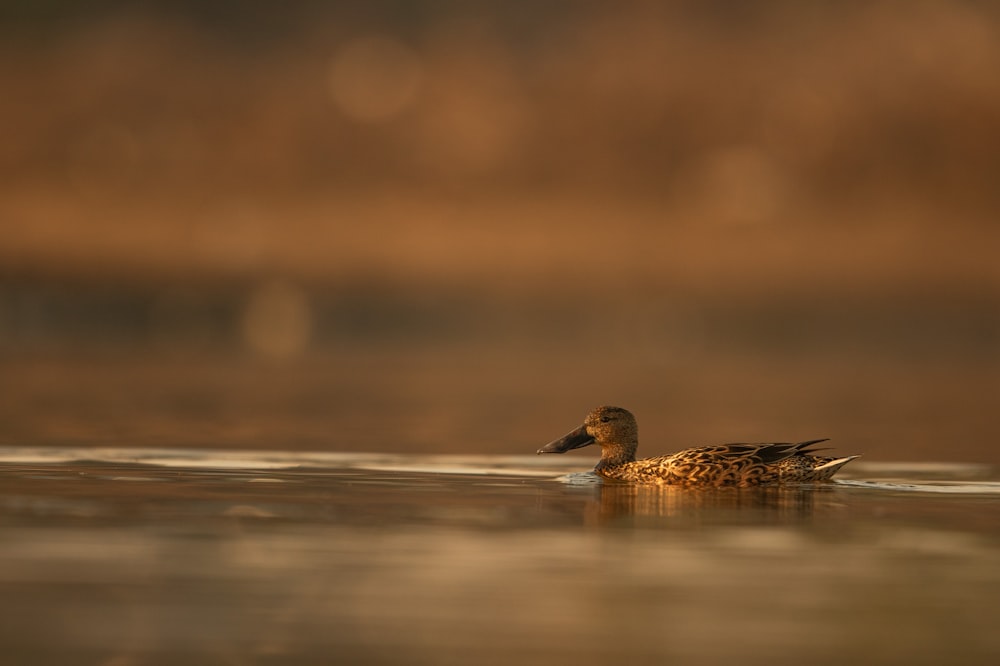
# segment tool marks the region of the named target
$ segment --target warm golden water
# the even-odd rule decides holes
[[[837,484],[787,489],[696,491],[603,485],[578,472],[588,465],[579,459],[156,450],[7,448],[0,450],[0,637],[4,664],[246,664],[369,663],[384,664],[721,663],[994,663],[1000,652],[994,607],[1000,595],[1000,483],[992,468],[981,466],[853,464]]]

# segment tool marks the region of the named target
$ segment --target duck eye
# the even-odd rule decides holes
[[[606,423],[610,421],[611,419],[610,417],[605,415],[606,416],[601,416],[599,420],[603,423]]]

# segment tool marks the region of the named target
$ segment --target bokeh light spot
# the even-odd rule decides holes
[[[331,64],[329,81],[332,98],[340,110],[348,117],[359,122],[372,123],[385,121],[395,116],[410,106],[416,97],[422,81],[422,66],[417,54],[397,40],[383,36],[371,36],[353,39],[339,49]]]
[[[250,294],[243,313],[242,326],[244,340],[248,348],[262,356],[280,359],[289,358],[304,352],[309,343],[313,324],[312,310],[306,294],[299,288],[285,281],[271,281],[261,285]]]

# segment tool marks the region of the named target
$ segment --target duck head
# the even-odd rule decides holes
[[[595,443],[602,447],[602,458],[614,457],[616,459],[633,460],[637,444],[637,424],[634,416],[626,409],[610,406],[601,406],[589,413],[585,419],[583,425],[539,449],[536,453],[563,453]]]

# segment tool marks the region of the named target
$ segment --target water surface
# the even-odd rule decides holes
[[[0,448],[0,630],[5,664],[474,663],[714,663],[734,659],[760,664],[807,658],[809,662],[994,663],[1000,652],[994,612],[1000,589],[1000,481],[992,468],[974,465],[852,464],[835,484],[786,488],[700,491],[602,484],[586,473],[580,459],[488,456],[374,455],[155,449]]]

